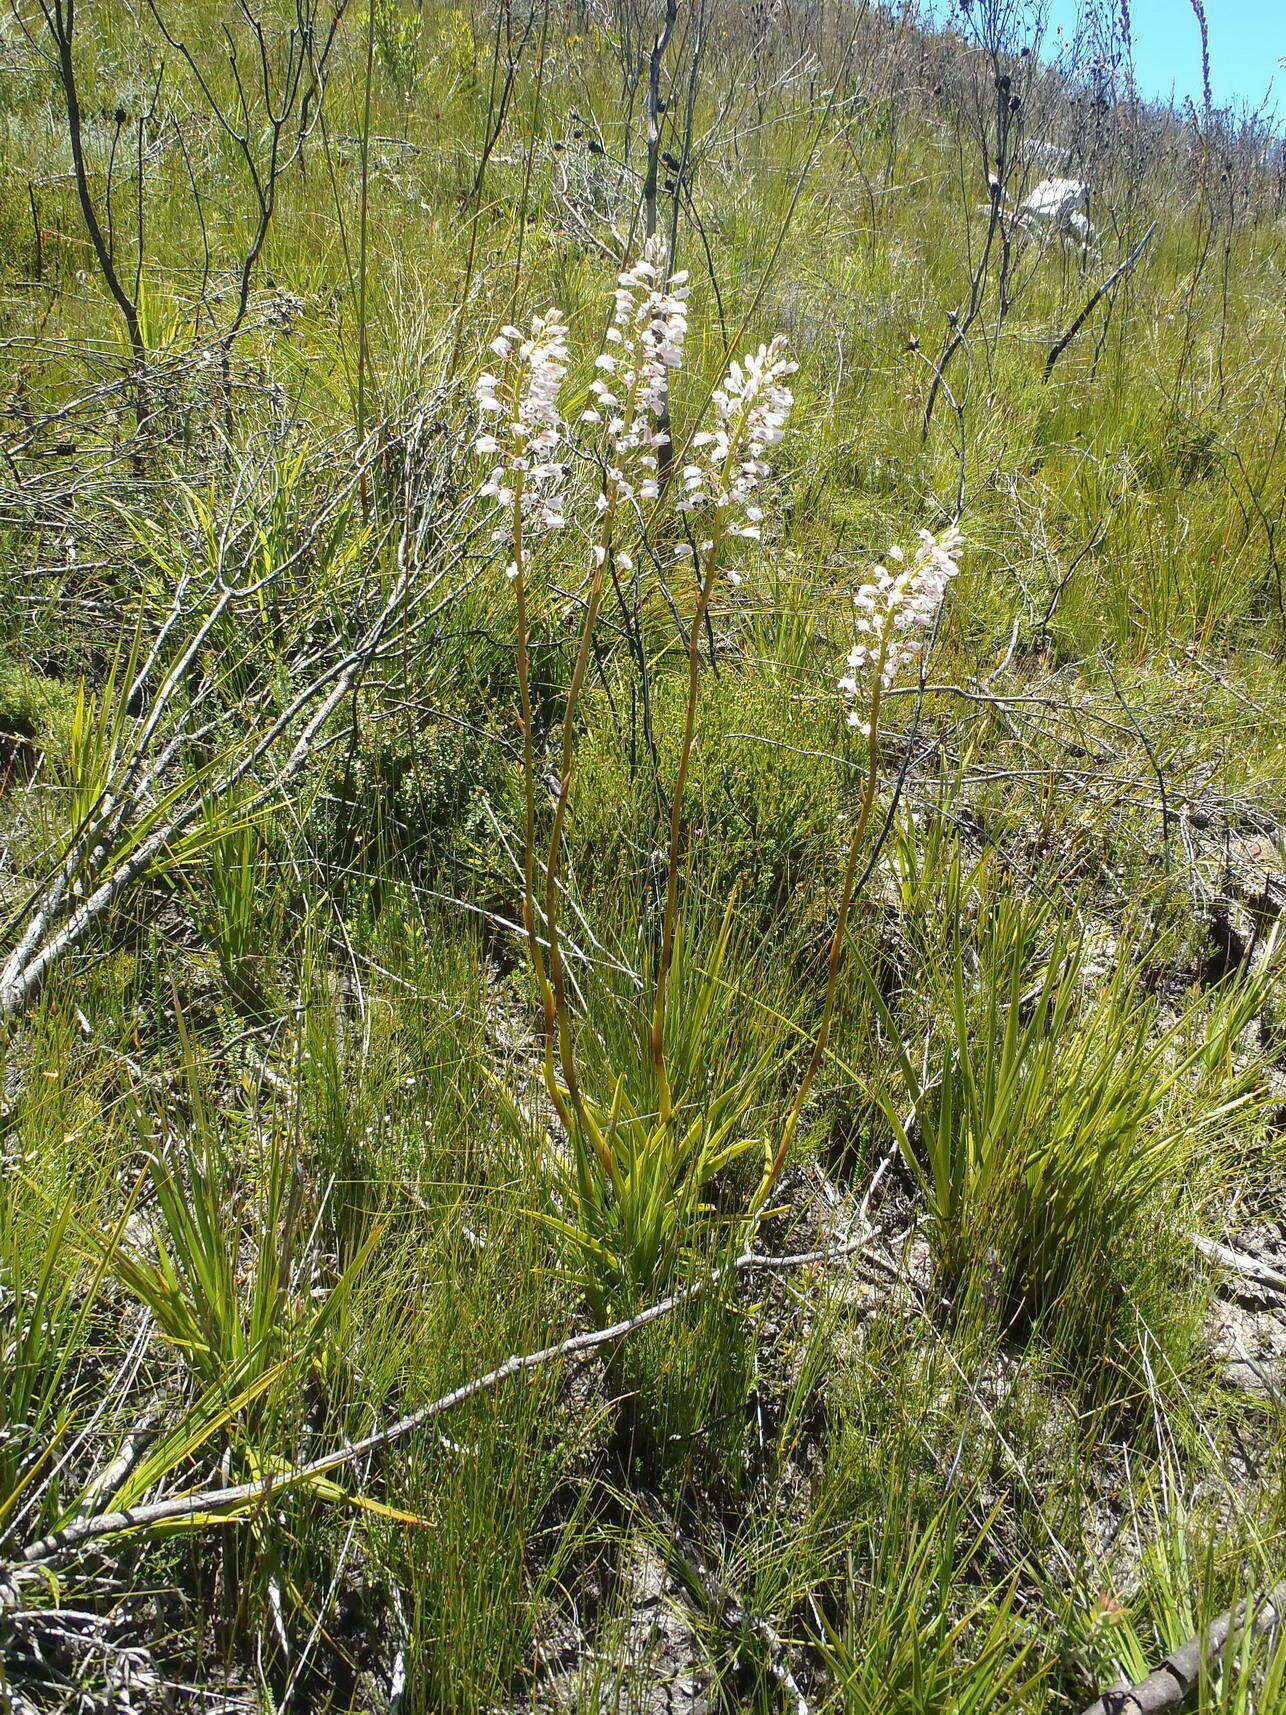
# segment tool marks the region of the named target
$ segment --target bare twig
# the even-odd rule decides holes
[[[643,188],[645,235],[650,238],[657,231],[657,197],[662,121],[665,105],[660,89],[661,67],[677,18],[677,0],[667,0],[663,24],[655,40],[649,60],[647,162]]]
[[[811,1715],[811,1708],[793,1670],[788,1649],[776,1627],[767,1619],[751,1611],[719,1573],[707,1565],[695,1546],[685,1541],[676,1520],[662,1513],[668,1553],[677,1564],[684,1582],[722,1626],[734,1632],[757,1639],[764,1648],[768,1673],[776,1680],[795,1715]]]

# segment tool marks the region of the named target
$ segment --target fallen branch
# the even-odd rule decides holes
[[[758,1270],[781,1270],[852,1257],[869,1242],[875,1230],[867,1226],[857,1237],[837,1248],[773,1257],[747,1250],[733,1261],[624,1320],[521,1355],[513,1355],[493,1369],[466,1382],[392,1424],[305,1463],[252,1482],[219,1488],[193,1491],[117,1511],[80,1518],[26,1546],[0,1575],[0,1610],[17,1605],[17,1587],[24,1575],[89,1541],[123,1532],[259,1504],[285,1489],[350,1464],[401,1439],[477,1395],[491,1390],[518,1373],[533,1371],[556,1359],[576,1356],[614,1342],[688,1303],[731,1273]]]
[[[1083,308],[1065,332],[1053,346],[1047,355],[1043,379],[1047,383],[1057,361],[1104,295],[1110,291],[1117,282],[1135,266],[1154,233],[1157,225],[1153,222],[1132,251],[1092,293]]]
[[[1149,1715],[1179,1707],[1198,1682],[1203,1665],[1209,1667],[1217,1656],[1227,1653],[1242,1636],[1265,1633],[1277,1629],[1286,1617],[1286,1580],[1262,1596],[1257,1596],[1218,1616],[1203,1633],[1193,1638],[1174,1651],[1159,1667],[1133,1686],[1105,1692],[1083,1715]]]
[[[1257,1285],[1278,1293],[1286,1293],[1286,1276],[1253,1256],[1241,1252],[1196,1234],[1190,1234],[1191,1241],[1202,1255]]]

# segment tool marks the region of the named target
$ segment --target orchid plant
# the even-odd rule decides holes
[[[542,1011],[543,1081],[567,1142],[544,1145],[545,1180],[556,1188],[553,1224],[567,1244],[570,1272],[598,1314],[624,1312],[664,1285],[679,1264],[704,1186],[756,1140],[743,1137],[734,1091],[695,1113],[672,1090],[667,1057],[668,1002],[678,937],[684,808],[701,692],[700,642],[718,581],[741,582],[730,555],[737,541],[759,539],[769,451],[782,441],[793,402],[788,380],[795,368],[780,337],[733,361],[709,400],[710,418],[689,432],[677,474],[670,465],[667,422],[670,375],[681,365],[688,324],[686,274],[666,272],[663,245],[653,238],[617,281],[611,321],[588,388],[589,402],[571,425],[559,402],[570,361],[566,324],[558,309],[534,317],[527,331],[506,325],[491,345],[498,364],[477,380],[477,404],[487,422],[474,450],[494,463],[480,491],[499,513],[492,540],[503,549],[514,595],[524,798],[523,926]],[[654,1101],[647,1112],[623,1112],[623,1078],[607,1098],[587,1088],[577,1047],[560,922],[565,827],[575,767],[577,713],[608,576],[634,572],[636,550],[676,535],[671,564],[689,567],[692,600],[685,632],[687,686],[677,764],[669,788],[668,842],[659,938],[647,1023]],[[751,1228],[760,1219],[789,1155],[808,1093],[826,1048],[856,870],[878,784],[878,734],[882,694],[925,645],[956,563],[959,536],[954,530],[936,538],[926,532],[909,563],[897,549],[856,597],[858,637],[839,688],[870,748],[865,789],[852,836],[831,948],[826,996],[812,1054],[776,1142],[763,1140],[763,1171],[744,1218]],[[567,525],[567,475],[573,455],[587,455],[601,472],[591,520],[581,622],[552,774],[535,753],[532,725],[529,588],[536,542]],[[549,778],[548,835],[537,803]]]
[[[826,1052],[838,988],[840,962],[857,876],[857,868],[878,787],[878,738],[884,693],[892,686],[899,672],[916,662],[931,641],[948,586],[957,573],[961,534],[954,525],[938,536],[922,529],[918,547],[909,563],[901,547],[891,545],[887,557],[900,569],[894,573],[880,563],[854,596],[856,643],[848,656],[847,671],[838,683],[849,724],[867,740],[867,766],[863,791],[848,848],[839,903],[829,948],[827,987],[812,1052],[789,1109],[777,1149],[766,1175],[756,1207],[761,1207],[788,1158],[809,1091]]]

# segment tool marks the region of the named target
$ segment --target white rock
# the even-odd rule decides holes
[[[1090,188],[1082,181],[1064,178],[1049,178],[1038,183],[1020,205],[1018,216],[1020,221],[1030,229],[1043,229],[1073,240],[1078,244],[1087,247],[1094,245],[1096,235],[1085,210]]]

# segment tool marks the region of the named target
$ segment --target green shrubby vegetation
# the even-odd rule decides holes
[[[1126,44],[1091,19],[1060,64],[1021,5],[967,7],[948,27],[819,0],[770,8],[651,0],[324,5],[14,1],[0,23],[0,1686],[12,1709],[515,1710],[1078,1711],[1283,1578],[1286,1250],[1279,916],[1285,904],[1283,144],[1264,117],[1148,108],[1133,95]],[[1191,1692],[1207,1715],[1282,1707],[1286,1649],[1262,1604]],[[1039,180],[1084,181],[1092,240],[1020,216]],[[508,424],[545,364],[548,469],[522,472]],[[682,348],[645,406],[624,374],[648,335]]]

